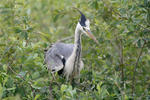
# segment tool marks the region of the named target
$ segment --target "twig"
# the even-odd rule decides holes
[[[124,83],[124,71],[123,67],[124,63],[123,58],[123,51],[122,40],[120,40],[120,45],[119,46],[120,50],[119,54],[120,56],[120,60],[121,72],[122,82],[122,86]]]
[[[52,83],[54,79],[53,77],[49,84],[49,100],[54,100],[52,92],[53,91],[52,88]],[[53,73],[50,73],[50,71],[48,71],[49,75]]]
[[[120,43],[116,46],[119,48],[119,56],[120,60],[119,58],[120,62],[120,65],[119,63],[120,68],[121,78],[121,85],[120,92],[121,90],[122,99],[125,100],[124,86],[124,64],[123,51],[123,46],[122,39],[118,39],[117,35],[115,39],[115,40],[119,42]]]
[[[23,81],[27,81],[24,79],[25,78],[15,72],[10,65],[14,62],[12,62],[8,64],[8,68],[16,75],[18,75]],[[32,83],[30,82],[27,83],[30,85],[34,98],[35,96],[35,91],[33,87],[32,88]]]
[[[146,43],[146,41],[144,41],[144,43],[141,49],[137,59],[135,65],[133,72],[132,85],[132,94],[134,97],[135,90],[135,86],[136,80],[135,79],[136,69],[138,66],[139,60],[142,55],[143,49]]]
[[[52,90],[52,83],[51,85],[52,81],[50,81],[49,89],[50,95],[50,96],[49,100],[55,100],[53,99]]]
[[[123,100],[125,99],[124,92],[124,67],[123,54],[123,48],[122,39],[121,39],[119,44],[120,52],[119,53],[120,57],[120,61],[121,73],[121,85],[123,90],[122,94],[123,98]]]
[[[67,37],[57,41],[58,42],[64,42],[64,41],[72,39],[74,36],[71,36]]]
[[[142,99],[145,95],[145,93],[147,89],[149,86],[149,84],[145,86],[144,91],[138,99],[139,100],[144,100]]]

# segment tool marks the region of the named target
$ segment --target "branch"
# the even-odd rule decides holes
[[[144,91],[138,99],[138,100],[142,100],[143,97],[145,97],[145,93],[149,86],[149,84],[145,86]]]
[[[144,41],[144,43],[141,49],[137,59],[135,65],[133,72],[132,85],[132,94],[134,97],[135,89],[135,85],[136,81],[135,78],[136,70],[138,66],[139,60],[142,55],[142,53],[146,43],[146,41]]]
[[[10,63],[8,63],[8,67],[12,72],[13,73],[18,76],[24,81],[27,81],[24,79],[25,78],[15,72],[10,65],[12,64],[14,60]],[[27,82],[29,85],[32,91],[34,98],[35,96],[35,91],[33,87],[32,86],[32,82]]]
[[[119,52],[120,57],[120,61],[121,71],[122,81],[122,85],[124,85],[124,74],[123,63],[124,65],[123,56],[123,49],[122,40],[121,38],[119,47],[120,49],[120,54]]]
[[[120,89],[122,98],[124,100],[125,98],[125,97],[124,93],[125,95],[124,90],[124,63],[123,50],[123,46],[122,39],[118,39],[118,37],[115,38],[116,42],[119,42],[117,46],[119,50],[119,57],[120,63],[119,68],[120,66],[121,80],[121,85]]]
[[[52,88],[52,84],[51,84],[53,80],[51,82],[50,80],[49,89],[50,94],[49,92],[50,95],[49,100],[54,100],[52,92],[53,91]]]
[[[58,42],[64,42],[64,41],[72,39],[74,36],[71,36],[64,38],[57,41]]]
[[[49,79],[51,80],[49,84],[49,95],[48,100],[54,100],[54,98],[52,92],[53,92],[52,85],[54,78],[51,79],[53,80]],[[49,71],[48,72],[49,76],[51,73],[52,77],[54,74]]]
[[[119,56],[120,54],[120,60],[121,74],[121,84],[123,92],[122,93],[123,99],[125,99],[124,92],[124,62],[123,58],[124,60],[123,55],[123,46],[122,39],[120,39],[120,44],[119,42],[120,46],[119,44],[120,51]]]

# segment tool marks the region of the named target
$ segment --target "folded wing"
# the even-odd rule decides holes
[[[66,61],[71,54],[73,50],[74,45],[72,44],[58,43],[54,44],[48,49],[48,50],[45,54],[45,62],[47,65],[48,69],[49,69],[53,72],[51,73],[56,72],[64,68],[65,63],[64,60],[65,58],[65,61]]]

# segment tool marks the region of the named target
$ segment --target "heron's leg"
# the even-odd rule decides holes
[[[69,77],[69,76],[67,74],[66,79],[67,82]]]
[[[52,75],[53,80],[56,80],[54,73],[51,73]]]
[[[80,71],[78,74],[78,83],[80,83]]]
[[[82,60],[80,62],[80,66],[78,74],[78,81],[80,84],[80,73],[84,66],[84,64]]]
[[[72,76],[70,82],[72,85],[74,81],[74,76]]]
[[[73,73],[70,78],[70,84],[74,83],[73,82],[74,77],[74,73]]]

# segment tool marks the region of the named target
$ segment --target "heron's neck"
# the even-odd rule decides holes
[[[80,45],[81,47],[81,30],[78,29],[78,26],[75,31],[75,38],[74,42],[75,46],[79,47]]]
[[[75,36],[74,47],[72,56],[74,60],[73,67],[74,70],[77,70],[74,72],[78,72],[80,63],[81,51],[82,47],[81,49],[81,30],[78,28],[78,24],[75,31]]]

